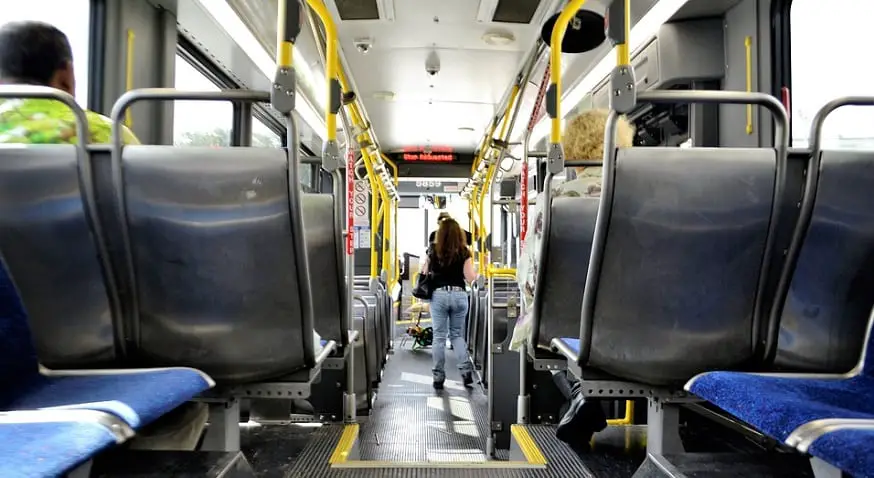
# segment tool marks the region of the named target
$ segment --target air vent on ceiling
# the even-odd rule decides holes
[[[492,19],[493,22],[502,23],[530,24],[539,6],[540,2],[535,0],[499,0]]]
[[[335,0],[335,1],[341,20],[345,21],[356,20],[380,20],[379,8],[377,0]]]

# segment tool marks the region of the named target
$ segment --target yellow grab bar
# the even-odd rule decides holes
[[[396,186],[397,186],[398,182],[398,169],[396,164],[387,157],[384,153],[380,152],[380,154],[384,162],[390,166],[393,172],[393,180]]]
[[[135,34],[132,28],[127,30],[126,61],[126,91],[130,91],[134,89],[134,64],[135,42]],[[127,108],[125,112],[125,124],[129,129],[132,128],[132,108]]]
[[[371,193],[371,218],[370,216],[371,252],[370,277],[375,278],[378,274],[377,264],[378,258],[374,245],[376,241],[376,226],[378,222],[379,207],[381,195],[378,194],[379,182],[375,177],[373,168],[368,158],[366,151],[362,150],[362,156],[364,165],[367,172],[367,177],[370,185]]]
[[[626,400],[625,415],[622,419],[607,419],[608,426],[620,426],[631,425],[633,424],[634,408],[634,402],[631,400]]]
[[[753,85],[752,77],[753,79],[752,42],[752,36],[746,36],[744,41],[745,45],[746,84],[746,92],[752,92]],[[753,105],[749,103],[746,107],[746,135],[753,135]]]
[[[569,21],[575,16],[577,12],[584,4],[586,0],[570,0],[560,14],[553,28],[550,43],[550,72],[555,101],[554,109],[555,117],[551,119],[551,131],[550,142],[558,145],[561,141],[561,69],[561,45],[568,26]]]
[[[326,115],[327,141],[337,141],[337,116],[341,102],[339,95],[340,81],[338,71],[339,62],[337,30],[329,11],[321,0],[307,0],[308,4],[320,19],[325,29],[326,41],[326,70],[325,75],[328,83]]]
[[[514,268],[505,268],[491,267],[488,272],[492,275],[497,275],[510,276],[515,277],[518,271]]]
[[[624,0],[625,4],[624,11],[623,27],[624,31],[624,42],[620,43],[616,45],[616,58],[617,66],[630,65],[630,55],[629,44],[628,44],[630,36],[630,0]]]

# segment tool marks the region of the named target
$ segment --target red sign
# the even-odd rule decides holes
[[[403,161],[416,162],[427,162],[446,163],[456,161],[456,156],[452,153],[430,152],[432,153],[416,152],[404,152],[401,157]]]
[[[354,212],[354,169],[355,156],[354,151],[350,148],[347,152],[347,157],[346,174],[347,186],[346,190],[347,194],[347,225],[346,248],[346,254],[351,256],[354,252],[354,236],[353,232],[354,222],[353,218]]]
[[[520,179],[521,179],[521,195],[520,218],[521,227],[520,232],[520,237],[523,242],[526,236],[528,224],[528,169],[529,171],[528,161],[523,161]]]

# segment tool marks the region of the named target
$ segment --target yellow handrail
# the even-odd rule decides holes
[[[390,275],[387,282],[391,282],[393,276],[396,282],[399,273],[396,264],[397,260],[390,261],[390,247],[386,247],[386,243],[392,241],[391,230],[391,217],[397,215],[397,203],[393,198],[389,198],[388,192],[382,182],[375,176],[374,159],[380,159],[392,168],[394,185],[398,185],[398,170],[396,164],[392,162],[381,152],[377,151],[376,158],[372,157],[368,148],[362,147],[362,155],[371,188],[372,200],[371,223],[371,276],[377,276],[378,248],[383,249],[383,263]],[[306,0],[308,4],[320,19],[325,29],[326,43],[326,77],[328,81],[328,108],[326,120],[328,141],[336,140],[336,116],[342,104],[341,97],[334,98],[339,88],[341,95],[350,92],[350,85],[340,63],[336,27],[327,8],[322,0]],[[346,105],[351,123],[359,132],[355,139],[361,145],[375,143],[369,131],[370,125],[366,124],[358,100]],[[383,243],[381,248],[376,242],[376,229],[382,215]],[[381,204],[381,213],[376,204]]]
[[[752,56],[752,36],[745,36],[745,44],[746,88],[746,92],[752,92],[753,67]],[[753,105],[749,103],[746,107],[746,126],[745,130],[747,135],[752,135],[754,131],[753,128]]]
[[[496,275],[509,276],[516,277],[517,272],[517,268],[511,268],[489,267],[489,274],[493,276]]]
[[[135,34],[133,29],[128,29],[127,32],[126,65],[126,91],[130,91],[134,89],[134,64],[135,42]],[[132,129],[132,108],[127,108],[125,112],[125,126]]]
[[[380,195],[377,194],[378,186],[378,182],[374,176],[372,166],[366,157],[367,155],[366,151],[362,150],[362,156],[371,190],[371,210],[370,219],[371,227],[370,231],[371,237],[371,252],[370,277],[374,278],[378,276],[377,264],[378,258],[374,244],[376,240],[376,228],[372,226],[377,225],[380,203]]]
[[[626,400],[625,412],[625,416],[620,419],[608,419],[607,422],[609,426],[624,426],[633,424],[634,408],[634,402],[631,400]]]
[[[381,151],[380,154],[384,162],[390,166],[393,172],[393,180],[396,187],[398,183],[398,166],[383,153]]]
[[[551,81],[555,102],[554,109],[555,117],[551,119],[551,133],[550,140],[552,144],[560,144],[562,132],[561,129],[561,58],[561,45],[568,26],[569,21],[575,16],[578,10],[582,7],[586,0],[570,0],[568,4],[563,9],[555,23],[552,31],[550,45],[550,69]]]
[[[484,207],[493,178],[497,171],[498,165],[494,162],[488,166],[483,184],[475,191],[478,195],[477,203],[480,228],[478,228],[477,241],[480,245],[479,258],[479,264],[485,264],[487,260],[487,238],[488,232],[485,227]],[[507,135],[507,131],[512,114],[520,89],[519,85],[514,85],[512,89],[507,108],[504,113],[500,131],[499,139],[504,140]],[[480,157],[485,158],[487,153],[490,149],[490,145],[492,138],[490,133],[487,142],[481,151]]]
[[[390,243],[393,254],[389,253],[389,257],[392,259],[391,269],[392,273],[389,284],[389,289],[399,281],[400,272],[397,264],[399,259],[396,240],[396,236],[391,236]],[[393,175],[393,181],[396,188],[398,185],[398,168],[396,164],[387,157],[384,153],[380,152],[382,159],[392,169]],[[390,231],[396,231],[397,227],[398,201],[392,200],[392,216],[390,219]],[[385,233],[385,237],[389,237],[389,233]]]
[[[333,111],[333,107],[340,103],[340,98],[334,98],[335,92],[333,81],[340,81],[338,70],[339,70],[339,57],[337,45],[337,30],[333,20],[327,8],[321,0],[307,0],[308,4],[320,19],[325,29],[326,41],[326,70],[325,74],[328,85],[327,92],[326,115],[327,142],[336,141],[337,137],[337,112]]]
[[[630,0],[624,0],[625,4],[624,11],[623,25],[624,33],[624,41],[616,45],[616,60],[618,66],[629,65],[630,61],[629,39],[630,37]]]

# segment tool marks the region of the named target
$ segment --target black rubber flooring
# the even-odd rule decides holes
[[[360,477],[589,477],[630,477],[644,458],[645,433],[641,427],[611,428],[598,435],[591,451],[579,455],[555,438],[553,427],[532,425],[529,429],[549,461],[546,469],[465,469],[427,468],[427,462],[468,462],[485,461],[487,398],[480,385],[465,389],[461,383],[453,353],[447,349],[447,379],[444,391],[435,391],[431,384],[431,349],[412,351],[409,343],[398,347],[389,360],[370,416],[361,418],[359,437],[360,459],[370,461],[422,462],[422,468],[368,469],[332,469],[327,462],[342,432],[342,425],[328,425],[310,429],[294,426],[250,427],[244,431],[244,453],[254,469],[264,478],[325,476]],[[497,457],[506,459],[508,453],[502,452]]]
[[[431,377],[432,357],[430,348],[413,351],[409,342],[396,350],[386,367],[371,415],[362,421],[359,436],[361,460],[422,461],[484,461],[487,425],[487,398],[479,384],[467,389],[462,385],[453,351],[446,349],[446,382],[442,391],[434,391]]]

